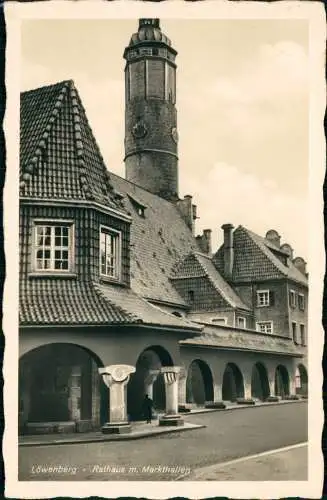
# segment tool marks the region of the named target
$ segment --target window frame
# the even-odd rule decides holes
[[[300,334],[300,342],[302,346],[306,346],[307,345],[306,338],[306,331],[305,324],[301,323],[299,324]]]
[[[99,273],[100,279],[107,281],[116,282],[120,282],[122,274],[122,231],[118,230],[104,224],[100,224],[99,229]],[[118,242],[118,249],[117,256],[115,257],[117,269],[118,271],[116,276],[112,276],[107,274],[102,273],[101,250],[101,235],[104,233],[115,236]]]
[[[289,306],[293,309],[295,309],[297,304],[297,300],[296,299],[297,295],[295,290],[294,289],[290,289],[289,292]]]
[[[292,321],[291,323],[292,333],[292,339],[294,343],[294,344],[298,345],[299,344],[298,339],[298,325],[296,321]]]
[[[298,304],[299,310],[304,311],[305,311],[305,295],[303,293],[299,293],[298,296]],[[301,303],[302,301],[302,305]]]
[[[227,317],[215,317],[211,318],[211,323],[215,325],[227,325]]]
[[[270,335],[274,334],[273,323],[274,322],[269,320],[267,321],[257,321],[256,323],[256,327],[257,331],[263,334],[267,334]],[[270,332],[264,331],[263,332],[260,328],[260,325],[270,325],[271,332],[270,330]]]
[[[44,218],[38,218],[32,218],[32,246],[31,275],[53,275],[57,276],[64,275],[70,275],[75,273],[75,223],[74,219]],[[50,260],[53,264],[55,261],[54,254],[56,247],[53,240],[56,236],[53,232],[52,228],[59,227],[68,227],[68,247],[57,247],[68,251],[68,269],[56,269],[53,267],[45,269],[38,268],[37,263],[37,251],[41,248],[37,243],[37,228],[41,226],[51,228],[50,241]]]
[[[259,307],[269,307],[270,305],[270,290],[266,289],[264,290],[258,290],[256,291],[257,301],[256,306]],[[260,303],[259,298],[260,294],[267,294],[268,299],[267,303],[261,304]]]
[[[237,328],[247,329],[246,328],[246,317],[242,316],[238,316],[237,319]],[[244,323],[244,325],[243,326],[239,325],[239,322],[241,319]]]

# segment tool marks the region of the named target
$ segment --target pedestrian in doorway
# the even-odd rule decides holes
[[[146,419],[146,423],[151,423],[152,419],[152,412],[153,402],[151,398],[146,393],[143,403],[143,409],[144,415]]]

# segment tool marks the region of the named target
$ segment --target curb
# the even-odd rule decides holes
[[[281,406],[287,404],[296,404],[301,403],[308,402],[308,400],[303,399],[301,400],[287,400],[276,402],[267,403],[263,403],[251,405],[237,405],[231,407],[221,408],[205,409],[205,408],[194,411],[184,413],[180,412],[184,417],[191,416],[213,412],[222,412],[235,410],[248,409],[260,408],[264,407]]]
[[[87,438],[88,437],[82,437],[78,439],[65,438],[56,440],[46,441],[42,441],[24,442],[18,443],[19,448],[20,447],[51,446],[73,444],[81,444],[101,442],[123,441],[127,441],[153,437],[155,436],[171,434],[178,432],[183,432],[195,430],[207,427],[206,425],[200,424],[191,424],[190,423],[191,427],[185,426],[178,427],[165,430],[155,430],[152,432],[142,433],[142,432],[127,434],[115,435],[111,435],[107,437],[101,435]]]

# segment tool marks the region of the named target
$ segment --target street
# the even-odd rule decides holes
[[[29,447],[19,448],[19,480],[64,480],[69,481],[80,480],[152,480],[174,480],[182,474],[191,473],[198,468],[223,462],[245,456],[307,441],[307,402],[297,403],[201,414],[184,417],[187,421],[199,424],[205,424],[207,428],[131,441]]]

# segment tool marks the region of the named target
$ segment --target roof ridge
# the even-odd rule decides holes
[[[79,181],[81,188],[84,192],[86,198],[90,200],[94,198],[93,194],[90,189],[90,186],[87,180],[87,172],[85,163],[84,152],[84,146],[82,138],[82,132],[81,121],[83,118],[80,113],[82,104],[75,86],[73,82],[70,88],[70,95],[72,108],[73,120],[74,140],[76,147],[76,153],[78,165],[80,168],[81,172],[79,175]]]
[[[58,89],[58,95],[48,121],[37,145],[34,154],[31,159],[27,164],[22,166],[22,170],[20,176],[20,188],[24,189],[26,184],[31,178],[33,174],[37,169],[38,161],[43,152],[46,148],[47,142],[48,139],[53,126],[59,116],[61,107],[68,89],[73,82],[71,80],[67,80],[62,82],[62,87]],[[49,85],[48,87],[55,86],[53,85]],[[39,89],[35,89],[36,92]],[[57,85],[59,86],[59,82]]]

